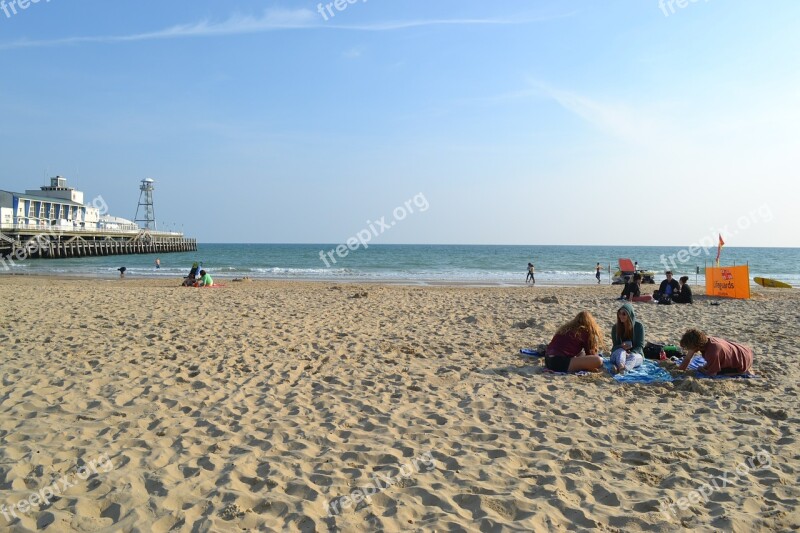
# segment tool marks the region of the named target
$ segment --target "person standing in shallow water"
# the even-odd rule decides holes
[[[160,258],[157,258],[155,261],[155,265],[156,269],[160,269]]]
[[[601,267],[599,261],[596,265],[596,275],[597,283],[600,284],[601,280]]]

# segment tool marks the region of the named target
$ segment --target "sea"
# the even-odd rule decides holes
[[[714,265],[717,249],[683,249],[679,247],[511,245],[372,245],[347,251],[346,258],[330,252],[337,246],[330,244],[199,244],[197,252],[93,257],[70,259],[29,259],[0,262],[0,274],[60,275],[110,278],[119,276],[118,268],[126,266],[126,277],[180,279],[188,273],[193,262],[198,261],[216,280],[249,277],[254,279],[397,283],[426,285],[445,284],[460,284],[480,286],[517,286],[525,284],[528,262],[534,263],[536,284],[557,285],[596,284],[595,265],[600,261],[602,268],[601,282],[607,284],[618,267],[618,258],[631,258],[642,269],[654,271],[656,280],[661,280],[667,267],[671,268],[676,278],[687,274],[691,284],[705,284],[704,267]],[[723,247],[720,262],[722,266],[749,265],[751,279],[758,276],[776,279],[800,288],[800,248],[759,248]],[[156,258],[160,259],[161,268],[155,269]]]

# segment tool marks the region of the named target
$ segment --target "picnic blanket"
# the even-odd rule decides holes
[[[645,360],[641,367],[627,371],[623,374],[618,374],[613,376],[615,380],[625,383],[645,383],[668,382],[673,380],[672,376],[653,361]],[[546,353],[529,348],[520,349],[521,356],[528,357],[544,357]],[[544,373],[555,375],[587,375],[591,372],[583,371],[571,373],[561,372],[556,372],[545,368]],[[611,375],[611,364],[609,358],[604,358],[604,365],[607,372]]]
[[[628,370],[621,374],[612,375],[617,382],[627,383],[655,383],[670,382],[674,380],[671,374],[661,367],[654,361],[645,359],[642,365],[632,370]],[[609,358],[604,358],[604,366],[607,372],[611,373],[612,366]]]

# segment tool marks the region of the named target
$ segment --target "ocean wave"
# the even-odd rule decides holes
[[[196,252],[161,255],[161,269],[155,269],[155,255],[137,255],[55,259],[29,259],[0,267],[0,273],[45,274],[112,278],[119,276],[118,267],[127,266],[126,277],[165,279],[180,279],[187,275],[193,262],[204,262],[203,266],[213,277],[222,279],[248,276],[255,279],[296,279],[303,280],[415,282],[524,285],[527,261],[531,260],[537,267],[535,275],[537,284],[596,284],[594,266],[599,259],[603,266],[601,284],[609,284],[608,266],[616,270],[616,257],[633,257],[644,267],[658,265],[661,254],[674,252],[671,248],[469,246],[430,246],[398,245],[370,248],[351,255],[327,269],[318,259],[318,245],[204,245]],[[729,261],[734,262],[750,259],[750,275],[777,279],[797,286],[800,282],[800,250],[772,249],[736,249],[727,250]],[[690,285],[704,286],[705,276],[695,276],[696,265],[679,265],[675,276],[690,275]],[[663,280],[659,268],[652,268],[659,272],[655,282]]]

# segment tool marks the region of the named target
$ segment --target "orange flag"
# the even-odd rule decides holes
[[[716,263],[719,268],[720,257],[722,248],[725,244],[721,236],[721,234],[719,234],[718,252],[716,258]]]

